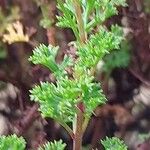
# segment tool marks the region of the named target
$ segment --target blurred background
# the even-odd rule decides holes
[[[63,128],[57,124],[51,119],[47,118],[43,119],[38,111],[38,105],[30,101],[29,91],[33,86],[41,81],[53,81],[50,71],[39,65],[34,65],[29,62],[28,59],[34,48],[41,43],[61,46],[57,57],[57,61],[60,62],[66,53],[70,53],[74,56],[74,47],[67,44],[75,39],[71,30],[67,29],[61,29],[55,26],[56,21],[56,16],[58,13],[55,0],[0,0],[0,135],[6,135],[14,133],[21,135],[26,138],[28,149],[35,149],[41,144],[48,140],[63,139],[68,145],[67,149],[71,150],[72,142],[69,136]],[[103,60],[98,63],[95,78],[96,82],[100,82],[108,101],[106,105],[99,107],[95,110],[96,116],[93,115],[85,134],[83,142],[85,149],[93,148],[97,147],[101,150],[102,148],[99,141],[107,136],[116,136],[122,138],[128,146],[130,150],[150,150],[150,0],[127,0],[128,6],[124,8],[118,8],[119,12],[118,15],[110,18],[104,23],[109,28],[113,23],[122,26],[125,39],[121,42],[120,50],[115,50],[105,56]]]

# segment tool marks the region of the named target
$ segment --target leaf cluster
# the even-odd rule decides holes
[[[119,45],[123,38],[122,37],[122,32],[121,28],[116,25],[111,27],[111,31],[107,31],[107,29],[103,27],[100,27],[99,31],[95,34],[92,34],[89,39],[89,40],[84,46],[80,47],[79,48],[78,53],[80,62],[82,66],[91,67],[95,67],[100,59],[101,59],[112,50],[117,49],[119,49]]]
[[[102,70],[107,73],[109,73],[107,74],[111,73],[112,70],[116,68],[124,68],[128,66],[130,62],[131,57],[130,53],[130,49],[131,49],[130,45],[127,41],[123,41],[121,44],[120,48],[119,49],[119,50],[112,51],[110,54],[105,56],[103,60],[104,61],[104,65],[102,66]]]
[[[39,148],[38,150],[64,150],[66,146],[66,144],[61,141],[63,140],[57,141],[54,140],[54,142],[49,142],[44,145],[44,146]]]
[[[65,69],[69,66],[73,65],[72,64],[72,62],[71,58],[66,55],[64,57],[63,62],[62,60],[61,64],[56,63],[56,59],[57,53],[59,49],[58,45],[57,47],[51,46],[53,45],[46,46],[43,44],[41,44],[33,50],[33,55],[28,59],[31,61],[35,64],[39,64],[43,65],[52,71],[56,77],[61,77],[65,75],[66,73]]]
[[[106,139],[101,141],[102,145],[104,146],[105,150],[127,150],[127,146],[125,145],[123,141],[116,137],[108,138],[107,136]]]
[[[24,137],[17,137],[14,133],[13,135],[5,136],[1,136],[0,139],[0,150],[10,150],[8,149],[17,150],[24,150],[25,149],[25,145],[26,143],[24,139],[22,138]]]
[[[17,137],[17,135],[15,134],[11,135],[5,136],[0,136],[0,150],[25,150],[26,144],[26,143],[23,137]],[[48,142],[42,146],[37,149],[39,150],[64,150],[66,146],[66,144],[61,141],[63,140],[58,140],[60,141]]]
[[[30,92],[31,92],[31,100],[38,101],[40,104],[40,112],[41,110],[43,116],[46,117],[51,117],[59,121],[63,120],[65,122],[72,122],[76,112],[76,104],[80,102],[82,100],[85,106],[85,114],[86,116],[90,116],[93,111],[97,106],[97,105],[102,104],[105,102],[105,97],[102,93],[102,91],[99,85],[100,84],[93,83],[94,76],[89,77],[88,75],[84,74],[83,74],[77,79],[72,80],[67,77],[67,76],[58,80],[56,84],[45,82],[47,83],[41,83],[41,85],[38,85],[33,88]]]
[[[73,122],[78,110],[77,106],[81,101],[84,105],[83,112],[84,118],[86,121],[86,117],[90,117],[97,106],[102,104],[106,102],[106,99],[102,92],[100,85],[94,82],[93,70],[96,66],[99,60],[113,49],[118,49],[120,43],[122,39],[122,33],[121,29],[117,26],[112,26],[109,32],[106,27],[103,26],[97,27],[97,33],[91,35],[91,32],[96,26],[101,24],[105,19],[117,13],[117,9],[116,6],[121,5],[125,6],[125,0],[86,0],[78,0],[76,1],[79,6],[82,10],[80,18],[82,20],[79,24],[76,7],[73,0],[58,0],[58,8],[60,12],[59,16],[57,16],[58,21],[57,25],[63,27],[71,28],[75,35],[76,39],[75,44],[77,59],[73,61],[70,56],[64,56],[64,60],[59,64],[56,62],[56,58],[59,47],[55,47],[51,45],[47,46],[42,44],[34,49],[33,54],[29,59],[35,64],[39,64],[43,65],[48,68],[52,71],[56,78],[56,83],[41,82],[41,84],[34,87],[31,91],[31,99],[40,103],[40,110],[44,117],[51,117],[57,121],[61,124],[65,122]],[[81,31],[82,29],[87,36],[86,41],[81,41]],[[72,77],[69,76],[66,70],[67,67],[69,67],[73,70]],[[83,28],[80,27],[83,25]]]
[[[106,19],[118,13],[116,6],[126,6],[125,0],[81,0],[79,1],[82,9],[83,10],[82,15],[84,23],[84,27],[85,31],[89,33],[91,31],[98,25],[102,24]],[[75,14],[75,10],[73,6],[73,0],[68,0],[62,1],[64,0],[58,0],[58,9],[64,14],[57,17],[58,21],[57,25],[61,27],[70,28],[72,29],[77,39],[79,39],[77,23]]]

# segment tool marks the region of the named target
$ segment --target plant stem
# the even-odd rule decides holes
[[[75,137],[73,140],[73,150],[81,150],[82,146],[83,131],[84,115],[84,104],[81,102],[80,101],[77,105],[77,111],[76,116],[75,120],[76,119],[73,125],[75,127],[74,131]],[[87,40],[87,34],[84,28],[84,22],[82,14],[82,9],[80,5],[80,1],[78,0],[73,0],[74,8],[75,8],[75,12],[77,23],[79,33],[80,41],[78,41],[82,46]]]
[[[73,150],[81,150],[82,144],[83,133],[82,129],[83,121],[84,118],[83,113],[79,107],[77,107],[76,123],[75,126],[75,134],[74,132],[75,136],[73,140]],[[80,106],[80,103],[79,104]]]
[[[91,117],[86,117],[84,120],[82,127],[82,129],[83,135],[88,125],[89,121]]]
[[[71,128],[65,123],[63,122],[65,121],[63,121],[59,119],[60,120],[56,119],[58,121],[56,122],[60,122],[59,123],[63,128],[64,126],[64,130],[65,128],[67,132],[68,132],[72,139],[76,138],[75,137],[75,136]]]
[[[80,36],[80,40],[81,44],[85,43],[87,39],[87,35],[84,29],[84,22],[82,16],[82,10],[81,9],[79,0],[73,0],[75,9],[76,16],[78,27],[79,32]]]
[[[48,43],[54,46],[56,46],[56,27],[54,25],[56,18],[55,14],[56,8],[56,4],[55,0],[50,0],[52,1],[43,2],[40,7],[41,7],[41,11],[42,11],[43,18],[49,19],[51,21],[51,25],[48,27],[47,28],[47,33]]]

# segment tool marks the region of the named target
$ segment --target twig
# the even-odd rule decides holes
[[[144,84],[147,86],[150,86],[150,82],[149,81],[144,79],[141,75],[134,70],[130,68],[129,70],[132,75],[133,75]]]
[[[17,134],[21,135],[21,134],[25,132],[26,130],[30,125],[39,115],[37,112],[38,106],[38,104],[34,104],[30,109],[27,114],[27,115],[24,116],[19,122],[19,127],[18,128],[19,130]]]
[[[84,22],[82,16],[82,12],[79,2],[79,0],[73,0],[75,9],[77,22],[78,26],[79,34],[80,32],[80,40],[81,44],[85,43],[85,42],[87,39],[87,35],[84,29]]]

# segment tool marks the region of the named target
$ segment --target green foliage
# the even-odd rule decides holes
[[[26,144],[25,140],[21,137],[17,137],[14,133],[14,135],[5,136],[1,136],[0,139],[0,150],[24,150],[25,148],[25,144]]]
[[[56,72],[58,69],[59,71],[59,69],[55,61],[56,55],[58,51],[58,47],[54,47],[50,45],[48,47],[43,44],[39,45],[41,46],[35,48],[33,52],[33,56],[31,56],[29,60],[33,62],[35,64],[41,64],[45,66],[54,72]]]
[[[79,30],[80,26],[76,12],[73,0],[58,0],[58,8],[62,14],[59,16],[57,16],[59,23],[58,21],[57,25],[63,27],[68,27],[72,29],[75,35],[77,40],[75,43],[76,46],[78,59],[72,64],[72,60],[70,56],[65,56],[63,62],[59,64],[55,60],[59,48],[51,45],[46,46],[42,44],[34,49],[33,54],[29,59],[35,64],[40,64],[45,66],[51,70],[54,74],[57,80],[55,84],[51,83],[42,83],[34,87],[31,91],[31,99],[40,103],[40,110],[44,117],[51,117],[58,121],[62,124],[62,122],[73,122],[77,112],[77,104],[82,102],[84,106],[84,117],[90,117],[94,110],[97,106],[106,102],[106,99],[102,92],[100,85],[94,82],[94,76],[92,75],[92,71],[96,66],[99,60],[103,58],[110,50],[117,49],[119,48],[119,45],[122,39],[122,30],[117,26],[112,26],[110,32],[104,26],[100,26],[97,33],[91,35],[90,31],[94,29],[96,25],[100,24],[107,18],[117,13],[116,6],[121,5],[126,5],[124,0],[113,1],[115,0],[101,0],[103,1],[95,0],[87,0],[89,1],[82,0],[76,1],[82,9],[83,24],[83,29],[88,36],[88,40],[81,44],[80,37],[81,36]],[[70,78],[65,69],[70,66],[71,66],[73,70],[73,78]]]
[[[78,79],[72,80],[68,79],[68,77],[62,78],[58,81],[56,85],[52,83],[40,83],[42,84],[36,86],[30,91],[32,95],[31,96],[31,100],[39,101],[40,105],[40,112],[41,110],[43,116],[46,117],[51,117],[57,120],[62,120],[65,122],[72,122],[76,112],[76,104],[80,101],[82,100],[85,105],[86,112],[85,114],[86,116],[90,116],[93,111],[99,104],[103,104],[105,99],[104,95],[102,94],[102,90],[100,90],[100,86],[98,84],[94,83],[93,82],[94,77],[89,77],[85,74]]]
[[[108,138],[107,136],[106,139],[101,141],[102,145],[104,146],[105,150],[127,150],[127,147],[122,140],[121,140],[116,137]]]
[[[128,42],[126,41],[124,41],[121,43],[120,50],[117,50],[113,51],[109,54],[105,56],[103,60],[104,62],[104,64],[102,68],[103,71],[109,74],[109,72],[110,74],[112,70],[116,68],[124,68],[128,66],[130,62],[130,46]]]
[[[57,47],[51,46],[53,45],[45,46],[44,44],[40,44],[40,46],[36,47],[33,52],[33,56],[32,56],[28,59],[33,62],[35,64],[41,64],[48,68],[53,72],[56,77],[62,76],[66,74],[65,68],[72,65],[71,61],[72,62],[71,58],[65,55],[64,58],[63,62],[61,64],[57,64],[55,58],[56,60],[56,56],[59,48],[57,45]]]
[[[80,0],[80,4],[83,10],[82,14],[84,23],[84,27],[87,32],[91,31],[92,30],[98,25],[102,24],[106,19],[118,13],[117,12],[116,6],[121,6],[119,5],[126,6],[125,0]],[[75,10],[73,6],[73,1],[71,0],[65,0],[65,4],[63,0],[58,0],[58,6],[59,10],[63,13],[63,15],[57,17],[59,22],[57,24],[58,26],[63,27],[71,28],[73,31],[77,39],[79,38],[78,33],[77,23],[75,15]]]
[[[119,5],[126,6],[125,0],[86,0],[88,1],[84,0],[82,2],[84,10],[86,10],[83,13],[84,22],[86,30],[89,31],[91,30],[98,25],[102,23],[108,18],[116,14],[117,14],[118,10],[117,12],[116,6],[121,6]],[[88,16],[89,16],[92,15],[91,19],[89,20]]]
[[[64,150],[66,146],[66,144],[62,142],[62,140],[58,141],[50,142],[47,143],[43,146],[38,149],[39,150]]]
[[[51,70],[54,74],[58,80],[55,85],[48,83],[41,83],[41,85],[37,86],[31,90],[31,99],[40,102],[40,110],[43,116],[47,117],[51,117],[57,120],[62,120],[66,122],[72,121],[75,116],[76,112],[76,105],[82,100],[85,106],[85,116],[90,116],[93,111],[98,105],[103,104],[106,100],[99,85],[93,82],[94,78],[91,73],[90,69],[95,67],[100,59],[111,50],[120,48],[118,47],[122,39],[122,33],[121,29],[117,26],[112,26],[111,31],[107,31],[106,27],[100,27],[98,33],[90,35],[89,40],[82,46],[78,41],[76,44],[78,59],[74,65],[74,71],[73,75],[74,79],[69,79],[65,70],[66,67],[71,66],[71,58],[65,55],[63,62],[60,64],[56,63],[55,59],[58,51],[58,47],[54,47],[50,45],[46,46],[42,44],[38,47],[33,50],[33,56],[29,59],[35,64],[41,64],[45,66]],[[74,32],[78,40],[80,35],[79,35],[77,23],[75,13],[75,9],[72,0],[66,0],[64,4],[62,0],[58,0],[58,7],[61,12],[63,12],[63,15],[57,17],[59,21],[57,25],[63,27],[67,27],[71,28]],[[84,9],[83,10],[83,14],[87,13],[84,11],[88,11],[88,17],[95,9],[100,9],[101,8],[98,4],[99,1],[82,1],[81,5]],[[111,1],[112,7],[121,3],[119,0],[116,5],[115,1]],[[117,13],[116,8],[112,13]],[[106,5],[106,2],[103,3]],[[123,3],[124,6],[124,0]]]
[[[117,9],[116,7],[120,5],[125,6],[125,0],[75,0],[58,0],[58,8],[60,12],[59,16],[57,16],[58,21],[57,25],[61,27],[71,28],[73,30],[76,40],[74,43],[76,50],[77,60],[72,60],[71,56],[65,56],[61,63],[56,63],[56,58],[59,48],[51,45],[47,46],[43,44],[35,48],[32,55],[29,60],[36,64],[40,64],[48,68],[52,71],[56,78],[56,83],[41,82],[40,85],[36,85],[31,91],[31,100],[39,102],[40,106],[40,111],[44,117],[50,117],[57,121],[69,132],[73,138],[76,133],[77,119],[78,115],[82,115],[83,120],[77,120],[82,122],[78,128],[82,132],[77,134],[83,134],[86,127],[88,123],[88,121],[94,110],[97,106],[105,103],[106,99],[99,84],[94,82],[94,78],[93,74],[97,64],[104,56],[114,49],[119,49],[119,45],[122,40],[122,30],[117,26],[112,26],[110,31],[104,26],[101,25],[106,19],[117,13]],[[118,144],[122,144],[119,140],[111,139],[110,143]],[[69,67],[72,71],[71,77],[66,70]],[[96,27],[97,32],[95,33],[90,32]],[[66,124],[69,122],[72,122],[72,128]],[[120,148],[119,145],[115,148]],[[126,150],[124,149],[116,149],[119,150]]]
[[[95,67],[100,59],[101,59],[111,50],[120,48],[119,47],[119,45],[122,40],[122,33],[121,35],[122,29],[117,26],[112,26],[111,29],[111,31],[107,31],[106,28],[102,27],[99,29],[98,33],[95,34],[90,36],[89,41],[83,46],[79,49],[78,53],[81,65],[83,66],[90,67]]]
[[[65,4],[63,0],[57,0],[58,4],[58,9],[64,14],[61,16],[57,16],[58,21],[57,25],[60,27],[71,28],[73,31],[77,39],[79,39],[79,36],[77,26],[75,14],[75,9],[74,9],[72,0],[65,0]]]
[[[13,134],[14,135],[2,136],[0,138],[0,150],[25,150],[26,144],[26,143],[23,137],[17,137],[17,135]],[[37,149],[39,150],[64,150],[66,146],[66,144],[61,141],[63,140],[58,140],[60,141],[48,142],[40,147],[40,148]]]

